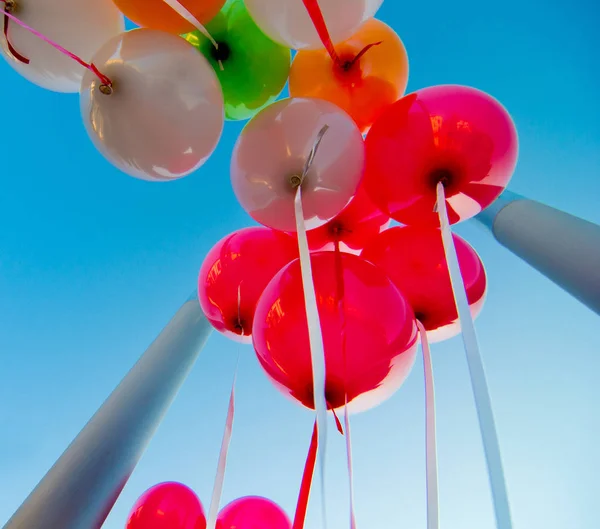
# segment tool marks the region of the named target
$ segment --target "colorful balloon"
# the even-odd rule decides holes
[[[252,326],[257,303],[264,289],[277,273],[286,265],[299,257],[297,241],[289,235],[265,228],[252,227],[240,230],[225,237],[214,246],[207,255],[200,270],[198,282],[199,301],[206,317],[217,330],[229,337],[245,343],[251,343]]]
[[[326,376],[326,399],[329,407],[335,409],[344,406],[346,392],[351,412],[363,411],[379,404],[391,396],[405,380],[415,360],[417,337],[417,330],[413,313],[409,305],[383,271],[355,255],[331,252],[319,252],[311,255],[315,288],[325,350]],[[311,359],[306,315],[303,299],[300,263],[296,260],[282,269],[268,285],[258,303],[253,326],[253,342],[259,362],[270,379],[283,394],[290,396],[309,408],[314,407]]]
[[[154,486],[144,493],[136,502],[128,518],[126,529],[206,529],[205,513],[202,505],[196,494],[189,488],[181,483],[171,482],[166,482]]]
[[[194,30],[193,25],[179,15],[163,0],[113,0],[116,5],[125,16],[139,26],[163,31],[179,35]],[[190,12],[201,24],[205,25],[216,16],[224,4],[226,0],[178,0],[180,4]]]
[[[428,337],[431,342],[441,341],[452,337],[460,333],[460,325],[457,312],[440,230],[434,227],[409,226],[392,228],[380,234],[370,242],[361,254],[363,258],[384,270],[408,301],[416,316],[428,332]],[[454,241],[472,315],[476,318],[482,310],[486,295],[487,282],[483,263],[473,248],[463,239],[453,233]]]
[[[359,254],[366,244],[381,232],[389,227],[390,218],[382,213],[371,201],[362,184],[349,204],[340,214],[326,224],[307,233],[309,245],[311,251],[335,250],[337,242],[340,250],[349,253]]]
[[[517,133],[514,124],[506,110],[492,97],[476,89],[460,86],[437,86],[424,89],[406,96],[390,107],[375,123],[367,136],[367,164],[365,182],[368,193],[381,210],[399,222],[409,225],[417,224],[439,226],[438,214],[434,211],[437,182],[444,182],[450,224],[475,216],[498,197],[509,182],[516,165],[518,148]]]
[[[274,40],[294,49],[321,49],[323,45],[305,6],[302,0],[245,0],[247,8],[259,27]],[[319,0],[319,4],[332,41],[338,43],[348,38],[357,31],[363,22],[374,16],[384,0]]]
[[[223,97],[216,75],[204,57],[182,38],[159,31],[148,29],[137,29],[122,34],[106,43],[94,57],[94,64],[115,83],[112,95],[103,94],[98,78],[89,71],[83,78],[80,97],[81,112],[86,129],[97,149],[115,166],[131,176],[152,181],[167,181],[182,177],[198,169],[212,153],[218,143],[224,123]]]
[[[249,496],[241,498],[232,502],[222,509],[219,514],[216,525],[216,529],[292,529],[292,524],[286,513],[275,503],[265,498]]]
[[[13,14],[24,23],[86,61],[90,61],[94,53],[106,42],[124,31],[124,18],[110,0],[54,0],[50,2],[43,0],[15,0]],[[34,84],[49,90],[66,93],[78,93],[86,69],[70,57],[62,53],[43,40],[26,29],[9,20],[7,33],[8,39],[0,31],[0,51],[10,66],[22,76]],[[15,57],[9,48],[9,42],[19,55],[28,60],[28,65]],[[0,8],[5,7],[0,2]]]
[[[337,215],[349,202],[356,192],[364,171],[364,143],[361,133],[351,118],[334,104],[323,100],[292,98],[275,102],[256,115],[246,126],[238,139],[231,160],[231,178],[234,191],[242,207],[258,222],[274,229],[291,232],[296,232],[294,201],[296,189],[292,182],[302,174],[307,159],[320,131],[325,125],[329,126],[302,186],[303,206],[307,229],[312,229],[324,224]]]
[[[232,120],[242,120],[250,118],[267,105],[273,102],[282,91],[289,77],[291,55],[290,50],[274,42],[259,29],[249,15],[242,0],[229,0],[223,10],[205,27],[218,44],[218,50],[199,30],[188,34],[184,37],[205,56],[214,68],[223,89],[226,118]]]
[[[406,49],[397,34],[389,26],[378,20],[370,19],[352,37],[335,47],[343,67],[334,63],[326,50],[311,50],[301,51],[296,54],[291,68],[289,85],[291,97],[318,97],[335,103],[352,117],[363,132],[367,131],[376,119],[386,108],[404,95],[408,81],[408,59]]]

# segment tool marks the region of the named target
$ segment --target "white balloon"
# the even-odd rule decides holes
[[[95,146],[113,165],[130,175],[144,180],[165,181],[180,178],[198,169],[213,152],[220,138],[224,122],[224,107],[222,90],[214,70],[204,56],[181,37],[157,30],[136,29],[117,36],[105,44],[93,58],[95,66],[114,83],[112,94],[103,93],[102,82],[91,72],[86,72],[82,82],[80,94],[80,108],[86,129]]]
[[[323,45],[306,9],[302,0],[245,0],[246,7],[258,26],[269,36],[274,40],[293,49],[321,49]],[[383,0],[319,0],[319,4],[332,41],[335,44],[350,38],[366,20],[373,17],[381,6]]]
[[[24,23],[79,57],[85,62],[89,62],[94,54],[105,42],[124,31],[124,18],[111,0],[15,0],[16,9],[11,13]],[[29,81],[44,88],[58,92],[75,93],[79,90],[82,78],[86,69],[77,62],[13,21],[9,20],[8,38],[10,43],[17,52],[29,60],[30,64],[25,64],[14,57],[9,50],[8,45],[2,32],[0,38],[0,51],[11,67]]]

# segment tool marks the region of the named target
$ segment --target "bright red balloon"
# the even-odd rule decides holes
[[[406,96],[390,106],[382,116],[377,119],[366,138],[367,160],[365,183],[369,195],[381,210],[403,224],[439,226],[438,214],[434,212],[437,182],[444,182],[449,220],[452,224],[472,217],[493,202],[506,187],[515,169],[518,151],[517,133],[512,119],[502,105],[490,96],[476,89],[459,86],[437,86],[424,89]]]
[[[432,342],[447,339],[460,333],[460,327],[441,236],[440,229],[432,227],[407,227],[393,227],[377,236],[364,250],[360,256],[384,270],[404,295],[411,306],[416,316],[428,332],[428,337]],[[485,299],[487,283],[483,263],[475,251],[465,240],[453,233],[454,242],[472,314],[475,318],[481,311]]]
[[[299,256],[297,242],[291,235],[260,227],[243,228],[227,236],[217,243],[208,253],[202,265],[199,275],[198,286],[199,300],[204,313],[215,329],[229,337],[250,344],[255,307],[264,289],[277,272]]]
[[[203,507],[197,495],[189,488],[181,483],[167,482],[156,485],[148,490],[139,498],[131,511],[127,522],[126,529],[206,529],[206,521]]]
[[[336,241],[340,243],[340,250],[350,253],[359,254],[367,242],[389,226],[390,218],[379,210],[372,201],[361,184],[356,194],[347,207],[336,217],[323,226],[307,232],[309,244],[311,251],[334,250]]]
[[[265,498],[250,496],[235,500],[222,509],[219,514],[216,525],[216,529],[291,529],[292,524],[286,513],[275,503]]]
[[[329,407],[334,409],[344,406],[346,391],[352,412],[365,410],[383,402],[399,388],[407,376],[415,360],[417,333],[413,312],[404,298],[383,271],[357,256],[345,253],[319,252],[311,255],[314,282],[324,342],[326,370],[326,399]],[[302,286],[300,262],[296,260],[280,271],[266,288],[257,306],[253,329],[253,341],[259,362],[277,388],[309,408],[314,408],[310,347]]]

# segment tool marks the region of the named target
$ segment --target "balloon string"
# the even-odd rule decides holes
[[[352,451],[350,423],[348,409],[347,396],[344,411],[344,420],[347,460],[347,464],[349,484],[349,499],[350,521],[350,529],[356,529],[356,520],[354,502],[354,485],[353,474]]]
[[[5,4],[4,16],[9,18],[14,22],[44,41],[62,53],[76,61],[81,65],[92,72],[100,79],[102,86],[107,88],[112,89],[112,81],[105,75],[100,72],[93,63],[87,63],[73,53],[69,51],[26,24],[10,13],[6,11],[6,2],[4,0]],[[5,28],[6,26],[6,18],[5,20]],[[109,91],[105,93],[112,93]]]
[[[15,59],[25,64],[29,64],[30,63],[29,59],[25,57],[16,50],[13,46],[10,40],[8,32],[9,32],[9,24],[10,18],[5,15],[3,23],[3,32],[9,52]],[[13,0],[0,0],[4,4],[3,9],[3,13],[11,13],[15,9],[15,5]]]
[[[425,387],[426,431],[426,476],[427,498],[427,529],[439,529],[438,474],[437,462],[436,431],[435,398],[432,364],[428,339],[426,330],[421,322],[417,320],[423,355]]]
[[[325,358],[323,338],[312,271],[312,266],[309,249],[302,200],[302,184],[313,162],[322,139],[329,127],[325,125],[319,132],[305,163],[301,176],[292,176],[291,181],[292,185],[297,185],[294,204],[304,298],[308,327],[313,383],[313,393],[318,429],[318,451],[320,467],[321,500],[323,529],[326,529],[325,470],[327,434],[327,403],[325,393]]]
[[[470,309],[448,218],[444,187],[442,182],[437,184],[437,209],[439,217],[444,248],[457,310],[462,331],[462,335],[479,422],[481,435],[486,459],[494,507],[497,529],[511,529],[512,525],[509,502],[501,457],[499,444],[485,372],[472,316]]]
[[[306,460],[294,518],[292,529],[304,529],[306,515],[311,489],[317,455],[318,443],[318,428],[317,421],[315,421],[308,453]]]
[[[207,521],[206,529],[215,529],[217,521],[218,514],[224,483],[228,452],[232,435],[235,410],[235,388],[238,370],[240,355],[238,350],[238,353],[230,395],[225,427],[220,452],[217,469]]]
[[[346,71],[350,70],[369,50],[374,47],[381,45],[384,41],[377,41],[379,42],[372,43],[365,46],[362,49],[351,61],[346,62],[342,64],[342,68]]]
[[[219,50],[219,45],[200,21],[184,6],[177,0],[162,0],[181,17],[188,21],[192,25],[210,41],[216,50]],[[219,58],[217,61],[221,71],[225,71],[222,62]]]
[[[335,49],[321,10],[317,0],[303,0],[304,5],[318,34],[320,39],[336,66],[342,68],[343,65]]]

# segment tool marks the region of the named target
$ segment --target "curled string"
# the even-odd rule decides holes
[[[162,0],[179,15],[191,24],[210,41],[216,50],[218,50],[219,46],[215,39],[210,34],[201,22],[184,6],[177,0]],[[225,71],[222,62],[219,58],[218,63],[221,71]]]
[[[417,319],[417,325],[420,337],[423,356],[425,388],[426,428],[426,476],[427,498],[427,529],[439,529],[439,524],[438,473],[437,460],[435,401],[433,374],[429,343],[426,330],[421,322]]]
[[[238,351],[230,395],[228,409],[225,426],[215,479],[212,496],[207,519],[206,529],[215,529],[217,521],[219,508],[221,500],[227,463],[227,457],[232,435],[235,410],[235,389],[240,357],[240,351]],[[237,300],[238,302],[238,322],[241,321],[240,315],[241,309],[241,282],[238,286]]]
[[[294,204],[304,298],[307,319],[311,358],[313,382],[313,392],[318,430],[318,450],[320,474],[322,518],[323,529],[327,526],[325,483],[325,457],[327,437],[327,404],[325,394],[325,359],[324,346],[313,276],[302,202],[302,184],[311,167],[322,139],[329,127],[325,125],[319,132],[305,163],[301,177],[295,177],[297,186]]]
[[[93,72],[98,77],[102,84],[102,86],[108,87],[112,87],[112,81],[105,75],[100,72],[93,63],[87,63],[79,57],[48,38],[36,30],[32,28],[7,11],[6,10],[6,6],[7,4],[5,0],[0,0],[4,2],[5,4],[3,15],[9,18],[18,25],[24,28],[56,49],[60,52],[74,60],[87,69]],[[6,26],[6,17],[5,19],[5,28]]]
[[[16,50],[13,46],[9,38],[9,24],[10,18],[7,16],[5,16],[3,22],[3,32],[9,52],[14,58],[24,64],[28,64],[30,63],[29,59],[25,57]],[[3,2],[3,13],[11,13],[14,9],[14,3],[8,0],[0,0],[0,2]]]
[[[470,309],[448,218],[444,186],[440,181],[436,190],[437,200],[436,207],[439,217],[443,244],[460,324],[462,335],[479,422],[480,429],[488,471],[496,521],[497,529],[512,529],[511,515],[499,444],[489,391],[472,315]]]

